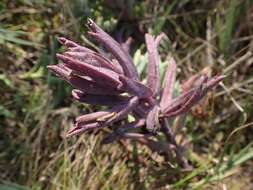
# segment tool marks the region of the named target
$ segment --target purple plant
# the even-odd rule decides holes
[[[49,70],[67,82],[75,88],[72,92],[72,96],[80,102],[95,105],[107,106],[109,109],[83,115],[76,118],[75,125],[67,134],[67,137],[80,134],[95,129],[101,129],[111,124],[113,132],[104,139],[104,143],[110,143],[116,140],[123,139],[131,139],[147,146],[153,151],[163,154],[168,159],[172,159],[174,151],[175,159],[181,167],[190,167],[187,161],[183,156],[181,148],[177,144],[171,128],[167,125],[168,119],[185,114],[205,96],[207,92],[217,85],[224,77],[219,75],[209,78],[205,75],[195,75],[184,83],[183,91],[178,97],[172,98],[176,73],[176,64],[172,57],[169,61],[162,88],[160,85],[159,62],[158,46],[164,36],[164,33],[154,37],[149,34],[145,34],[148,54],[147,83],[143,84],[140,80],[132,59],[127,50],[128,48],[126,44],[120,44],[89,19],[87,25],[89,29],[88,34],[104,47],[110,53],[113,59],[109,59],[104,55],[87,48],[79,45],[65,38],[59,38],[60,43],[67,47],[67,51],[62,54],[57,54],[60,64],[47,66]],[[152,138],[162,134],[167,138],[164,142]],[[136,119],[132,122],[128,122],[127,117],[129,113]],[[118,125],[113,125],[116,121]]]

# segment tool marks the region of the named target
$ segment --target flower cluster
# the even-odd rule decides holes
[[[169,128],[166,123],[166,120],[187,112],[210,90],[218,84],[224,77],[219,75],[209,78],[205,75],[197,75],[187,80],[191,85],[184,89],[182,93],[175,98],[172,97],[176,73],[176,64],[172,57],[168,65],[162,87],[160,87],[159,61],[158,46],[165,34],[161,34],[156,37],[149,34],[145,35],[148,54],[147,81],[144,85],[140,80],[136,69],[131,57],[128,52],[126,46],[118,43],[91,20],[89,19],[87,25],[89,29],[88,34],[104,47],[110,53],[112,58],[110,59],[105,55],[79,45],[65,38],[59,38],[59,42],[63,45],[67,47],[67,51],[61,54],[57,54],[57,58],[60,60],[60,64],[48,66],[49,70],[67,82],[75,88],[72,92],[72,96],[77,100],[84,103],[95,105],[108,106],[107,110],[100,111],[80,116],[76,118],[75,126],[68,132],[67,136],[73,136],[90,130],[99,129],[111,125],[113,126],[114,132],[105,138],[105,142],[108,143],[120,138],[126,138],[139,140],[142,144],[146,144],[152,149],[156,149],[157,145],[151,142],[148,137],[157,134],[160,130],[168,137],[169,141],[173,143],[173,136]],[[136,119],[132,122],[128,122],[127,117],[129,113]],[[120,123],[116,127],[111,124],[116,122]],[[164,147],[160,145],[159,149]]]

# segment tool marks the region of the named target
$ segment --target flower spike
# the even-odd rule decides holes
[[[82,46],[70,40],[63,37],[58,38],[59,42],[67,48],[66,52],[56,55],[61,64],[47,66],[49,71],[68,83],[73,87],[72,94],[73,98],[82,103],[106,107],[96,112],[84,114],[76,118],[74,127],[70,129],[66,135],[68,137],[79,135],[88,131],[96,130],[111,126],[113,132],[106,137],[103,142],[104,144],[111,143],[117,140],[134,140],[154,151],[165,156],[167,158],[173,158],[179,166],[186,168],[190,168],[189,164],[176,140],[173,130],[169,127],[167,121],[173,117],[181,117],[190,111],[192,107],[198,103],[205,95],[222,81],[225,76],[219,75],[209,78],[205,75],[196,74],[183,83],[181,94],[173,98],[174,85],[176,78],[176,71],[177,67],[176,62],[172,57],[168,60],[168,64],[164,79],[162,89],[160,86],[159,59],[158,48],[160,42],[165,35],[163,33],[155,37],[149,34],[145,34],[148,56],[147,79],[147,85],[143,84],[139,78],[133,62],[128,52],[130,46],[126,44],[120,44],[113,39],[110,35],[105,32],[89,18],[87,25],[89,29],[88,34],[93,37],[109,51],[114,58],[108,59],[105,55]],[[134,121],[129,121],[130,117]],[[161,141],[161,139],[166,139],[166,141]]]

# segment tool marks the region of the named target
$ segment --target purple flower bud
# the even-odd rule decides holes
[[[156,43],[155,38],[148,34],[145,35],[148,54],[148,58],[149,62],[147,68],[147,85],[152,91],[154,95],[154,96],[158,94],[160,89],[160,82],[159,63],[159,56],[157,46],[158,44]]]
[[[88,94],[82,91],[78,90],[74,89],[76,90],[72,90],[72,96],[77,100],[83,103],[94,105],[107,106],[113,106],[113,105],[122,103],[127,100],[127,98],[126,96],[108,95],[107,96],[101,95]]]
[[[90,35],[96,39],[99,42],[105,46],[105,48],[109,50],[112,54],[118,61],[121,65],[123,69],[126,76],[130,78],[132,78],[136,80],[138,79],[138,76],[137,71],[129,54],[126,52],[124,50],[118,42],[117,42],[110,36],[106,33],[100,28],[90,19],[88,19],[88,23],[87,24],[89,28],[92,32],[89,32],[89,36]]]
[[[122,84],[119,79],[119,75],[116,73],[110,70],[103,68],[99,68],[80,61],[78,60],[76,60],[68,56],[60,54],[57,54],[57,58],[61,60],[65,65],[67,67],[71,69],[77,73],[86,76],[88,76],[97,81],[97,82],[102,84],[105,83],[110,86],[118,88],[118,87],[122,86]]]
[[[168,62],[169,62],[165,75],[163,83],[163,88],[160,103],[161,111],[164,112],[167,107],[168,107],[172,100],[173,96],[174,85],[176,77],[176,63],[174,59],[172,58],[170,58]]]

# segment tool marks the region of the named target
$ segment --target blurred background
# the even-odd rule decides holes
[[[47,189],[52,190],[111,189],[253,189],[253,122],[253,74],[253,0],[119,0],[0,0],[0,167],[0,190],[10,190]],[[178,168],[173,168],[147,149],[133,142],[118,142],[108,145],[100,144],[107,130],[86,134],[68,139],[64,139],[64,133],[73,125],[74,117],[100,108],[81,104],[71,98],[69,85],[48,73],[46,66],[57,63],[55,54],[62,50],[56,37],[63,36],[99,51],[99,46],[87,37],[85,23],[89,16],[101,27],[119,41],[125,41],[128,37],[132,37],[131,54],[143,80],[145,79],[145,69],[147,61],[144,34],[148,32],[155,35],[164,32],[167,36],[159,49],[161,56],[161,74],[166,67],[166,57],[171,54],[178,62],[176,91],[180,90],[180,82],[201,71],[213,75],[219,72],[227,75],[226,79],[198,105],[194,107],[184,123],[183,134],[188,143],[186,156],[194,167],[193,171],[183,171]],[[137,155],[144,160],[140,163],[136,161]]]

